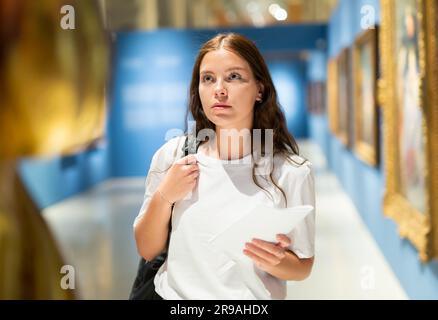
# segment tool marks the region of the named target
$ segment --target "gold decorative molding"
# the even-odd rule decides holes
[[[328,63],[327,78],[327,107],[329,126],[331,132],[335,135],[337,132],[337,118],[338,96],[338,86],[337,63],[337,58],[331,58]]]
[[[432,196],[434,191],[438,190],[438,173],[436,161],[438,154],[438,133],[437,72],[436,68],[437,54],[437,33],[436,18],[437,3],[433,0],[417,0],[418,7],[419,37],[418,41],[420,73],[420,104],[423,115],[422,129],[426,155],[425,172],[424,171],[426,185],[425,200],[425,211],[421,212],[411,204],[400,191],[401,187],[399,175],[400,171],[400,165],[398,159],[398,123],[397,119],[400,108],[397,104],[397,59],[394,59],[395,47],[395,9],[400,3],[394,0],[381,0],[382,24],[381,22],[380,46],[382,70],[382,78],[379,82],[379,91],[378,98],[383,110],[383,128],[384,136],[386,187],[383,206],[385,215],[395,220],[398,225],[400,236],[409,239],[418,250],[420,259],[424,262],[438,255],[437,237],[438,225],[437,197]]]
[[[382,106],[386,104],[385,100],[384,100],[386,95],[385,91],[387,90],[387,85],[384,80],[385,79],[379,78],[377,81],[377,102],[379,107],[381,108]]]
[[[425,0],[425,25],[426,35],[425,39],[426,63],[427,68],[426,81],[427,85],[425,89],[425,96],[428,101],[427,110],[428,117],[426,125],[428,129],[428,155],[429,171],[427,177],[428,186],[431,191],[429,202],[429,210],[434,213],[430,218],[430,222],[432,226],[430,236],[429,249],[436,257],[438,253],[438,195],[436,194],[438,189],[438,98],[438,0]],[[435,195],[431,194],[435,191]]]
[[[378,144],[378,132],[377,87],[377,67],[377,29],[368,29],[361,34],[355,41],[353,48],[353,53],[352,58],[354,79],[353,80],[353,100],[352,107],[354,107],[354,116],[355,120],[354,131],[354,146],[355,152],[360,159],[370,165],[376,166],[378,162],[378,153],[379,149]],[[367,46],[371,49],[370,64],[373,84],[372,85],[373,104],[372,125],[372,143],[363,137],[362,127],[364,123],[363,119],[364,119],[362,100],[363,95],[362,86],[363,72],[361,62],[361,56],[362,50]]]
[[[337,103],[335,108],[336,112],[336,135],[345,147],[350,147],[350,129],[350,123],[351,101],[350,88],[352,79],[351,78],[351,63],[350,48],[347,47],[342,49],[336,59],[337,63],[336,71],[337,81]],[[341,125],[344,124],[344,127]]]

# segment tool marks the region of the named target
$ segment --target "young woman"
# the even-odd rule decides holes
[[[286,122],[277,100],[277,94],[265,62],[255,45],[245,37],[232,33],[217,35],[203,45],[195,62],[190,89],[190,101],[189,110],[194,119],[198,148],[195,154],[184,156],[182,149],[186,137],[176,137],[165,143],[154,155],[146,181],[146,192],[142,207],[134,225],[134,229],[138,252],[147,260],[151,260],[165,250],[169,237],[168,257],[154,278],[155,291],[158,298],[169,299],[284,299],[286,295],[286,280],[304,280],[311,272],[314,257],[314,210],[289,235],[279,234],[275,243],[255,239],[247,243],[235,243],[250,260],[252,268],[246,268],[219,251],[210,242],[211,238],[217,235],[250,205],[259,204],[280,208],[302,205],[315,205],[314,181],[311,163],[299,156],[298,146],[286,127]],[[256,143],[253,135],[255,131],[261,132],[261,143]],[[266,143],[264,139],[272,137],[271,143]],[[208,139],[200,139],[208,132]],[[264,161],[270,154],[272,161]]]

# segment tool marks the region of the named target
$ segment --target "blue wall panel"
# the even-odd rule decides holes
[[[298,61],[274,60],[267,61],[278,95],[278,99],[286,117],[289,130],[295,138],[304,138],[308,137],[308,118],[306,108],[305,94],[306,86],[306,63]]]
[[[110,174],[108,156],[108,150],[105,146],[104,148],[82,153],[77,155],[63,158],[59,157],[50,159],[25,159],[20,162],[20,174],[29,190],[38,207],[42,209],[68,197],[79,193],[108,178]]]
[[[122,176],[136,176],[145,175],[151,158],[158,147],[165,142],[166,131],[174,129],[184,130],[185,117],[189,84],[196,51],[199,45],[191,33],[182,31],[163,30],[154,32],[144,32],[122,33],[118,34],[116,44],[115,74],[112,103],[112,111],[110,117],[110,142],[112,175],[117,177]]]

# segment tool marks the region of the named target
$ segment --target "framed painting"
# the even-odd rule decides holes
[[[344,48],[339,55],[337,60],[338,86],[338,99],[337,114],[338,118],[337,125],[337,135],[344,145],[351,148],[353,139],[351,116],[352,118],[351,91],[352,87],[351,84],[352,80],[351,65],[351,52],[350,48]]]
[[[314,83],[313,89],[314,95],[314,99],[316,114],[322,114],[326,112],[326,82],[324,81],[319,81]]]
[[[338,63],[336,58],[332,58],[328,61],[327,66],[327,113],[329,125],[330,132],[336,136],[338,126],[337,122],[338,116],[337,112],[338,106]]]
[[[307,95],[307,100],[306,98],[307,106],[307,110],[309,114],[313,114],[314,112],[313,108],[314,106],[313,104],[312,89],[313,82],[309,82],[307,86],[307,91],[306,89]]]
[[[377,29],[369,29],[362,33],[355,41],[353,49],[354,91],[353,95],[355,120],[355,131],[354,135],[355,139],[354,148],[355,152],[360,159],[370,165],[375,166],[378,164],[378,121],[377,98],[377,76],[378,72],[377,59]]]
[[[432,193],[438,189],[438,132],[437,73],[436,59],[437,55],[436,26],[437,0],[381,0],[382,16],[380,39],[380,46],[382,61],[382,78],[379,86],[381,102],[383,109],[386,187],[384,199],[384,213],[397,222],[400,235],[410,240],[418,250],[420,259],[424,262],[438,255],[438,197]]]
[[[326,94],[326,83],[323,81],[315,81],[309,83],[307,87],[307,101],[308,109],[309,113],[314,114],[321,114],[325,112],[325,108],[326,100],[325,96]]]
[[[330,131],[335,135],[337,134],[338,120],[337,107],[338,109],[338,75],[337,68],[338,66],[337,62],[337,58],[332,58],[328,61],[327,74],[327,108],[329,127]]]

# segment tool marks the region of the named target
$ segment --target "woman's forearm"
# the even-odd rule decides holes
[[[154,195],[153,195],[146,211],[139,219],[134,228],[136,243],[139,254],[147,260],[151,260],[161,253],[165,249],[169,232],[169,224],[171,216],[171,204],[163,200],[157,191]]]
[[[310,274],[313,264],[314,258],[302,259],[298,258],[294,253],[289,250],[285,251],[286,256],[278,265],[274,266],[268,267],[265,271],[274,276],[280,279],[288,281],[300,281],[306,279]]]

